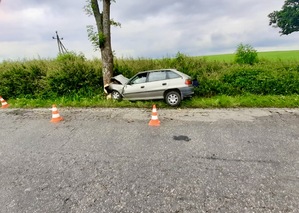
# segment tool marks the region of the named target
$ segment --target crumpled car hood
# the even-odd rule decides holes
[[[116,76],[115,76],[111,78],[111,80],[115,80],[122,84],[123,85],[125,85],[129,80],[129,79],[125,77],[121,74]]]

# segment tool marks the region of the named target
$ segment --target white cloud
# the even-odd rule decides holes
[[[265,0],[241,0],[237,1],[225,0],[165,0],[159,1],[131,0],[129,1],[118,1],[111,5],[111,15],[114,20],[121,22],[122,28],[112,28],[112,47],[118,57],[151,57],[156,58],[176,55],[178,51],[190,55],[202,55],[224,53],[230,53],[234,51],[239,43],[251,44],[255,48],[260,51],[266,50],[299,49],[297,40],[298,32],[287,36],[280,36],[277,29],[270,27],[267,15],[273,11],[278,10],[282,7],[284,0],[273,1]],[[33,58],[39,56],[43,58],[56,57],[58,51],[56,43],[52,38],[57,30],[60,36],[64,38],[63,42],[68,50],[83,53],[89,58],[99,57],[99,52],[94,52],[93,48],[87,37],[86,26],[95,23],[94,18],[86,15],[83,8],[87,1],[83,0],[76,1],[66,0],[62,1],[58,0],[24,0],[3,0],[0,4],[0,44],[1,48],[0,55],[0,60],[24,58]]]
[[[14,41],[10,42],[1,42],[1,48],[2,50],[0,54],[0,61],[3,60],[7,60],[11,59],[15,60],[16,59],[20,59],[22,60],[27,58],[29,59],[40,58],[47,58],[46,54],[42,55],[39,53],[46,53],[46,52],[50,55],[54,55],[55,53],[51,50],[49,51],[48,47],[50,46],[49,42],[43,42],[45,41],[39,42],[24,42],[20,43],[17,41]],[[7,56],[7,55],[11,55],[14,56],[10,58],[5,56]]]

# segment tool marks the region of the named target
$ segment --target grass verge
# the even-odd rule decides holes
[[[276,108],[299,108],[299,95],[295,95],[283,96],[281,95],[277,96],[253,95],[249,94],[244,96],[225,96],[227,95],[216,96],[209,98],[194,97],[194,98],[183,100],[179,108],[236,108],[240,107],[257,108],[271,107]],[[42,108],[51,107],[53,103],[60,107],[95,107],[118,108],[126,107],[127,108],[151,108],[154,103],[160,108],[171,108],[163,101],[128,101],[124,100],[122,101],[106,100],[101,96],[97,96],[92,98],[68,98],[64,97],[57,99],[50,100],[30,99],[21,98],[8,100],[9,105],[10,103],[10,108]]]

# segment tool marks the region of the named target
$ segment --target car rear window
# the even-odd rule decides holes
[[[168,80],[169,79],[180,78],[181,76],[180,75],[176,73],[171,71],[167,71]]]

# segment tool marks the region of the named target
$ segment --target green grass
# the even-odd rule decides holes
[[[271,60],[275,60],[292,61],[299,61],[299,50],[295,50],[291,51],[280,51],[264,52],[260,52],[258,53],[258,57],[261,59]]]
[[[211,108],[230,108],[247,107],[252,108],[256,107],[261,108],[265,107],[288,108],[299,108],[299,95],[281,96],[274,96],[266,95],[268,96],[254,95],[250,95],[243,96],[217,96],[209,98],[198,98],[192,99],[185,103],[186,107]]]
[[[258,57],[260,60],[279,61],[277,60],[290,61],[299,61],[299,50],[293,50],[291,51],[276,51],[262,52],[258,52]],[[216,61],[233,62],[234,60],[235,54],[220,54],[220,55],[200,56],[198,57],[211,61]]]
[[[204,98],[196,97],[189,99],[183,100],[179,108],[232,108],[245,107],[252,108],[256,107],[261,108],[267,107],[286,108],[299,108],[299,95],[282,96],[258,95],[253,95],[249,94],[244,96],[216,96],[209,98]],[[9,99],[10,108],[45,108],[50,107],[54,104],[60,107],[107,107],[112,108],[116,107],[135,108],[151,108],[154,103],[160,108],[173,108],[168,106],[165,102],[161,100],[157,101],[127,101],[125,100],[121,101],[107,100],[99,96],[90,99],[84,98],[72,99],[63,97],[59,99],[51,100],[27,99],[24,98],[20,99]]]

